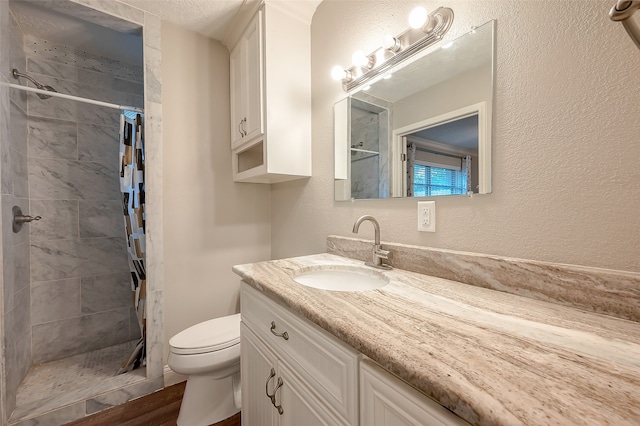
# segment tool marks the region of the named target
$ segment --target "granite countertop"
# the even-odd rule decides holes
[[[363,266],[363,262],[331,254],[314,255],[235,266],[233,270],[246,282],[353,347],[473,424],[480,425],[593,425],[597,424],[640,425],[640,323],[421,274],[396,269],[382,273],[391,281],[384,288],[360,292],[333,292],[305,287],[293,281],[292,276],[301,269],[325,265],[340,267]]]

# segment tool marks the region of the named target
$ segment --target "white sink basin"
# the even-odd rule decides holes
[[[325,290],[351,292],[371,290],[381,288],[385,286],[389,283],[389,279],[379,272],[365,268],[336,266],[326,266],[302,271],[293,277],[294,281],[305,286]]]

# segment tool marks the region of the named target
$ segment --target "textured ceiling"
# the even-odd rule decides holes
[[[240,6],[244,3],[244,0],[121,0],[122,2],[157,15],[162,19],[173,23],[177,25],[202,34],[213,39],[221,40],[226,32],[226,28],[235,15]]]
[[[229,26],[240,6],[248,0],[119,0],[125,3],[154,14],[167,21],[217,40],[222,40]],[[310,21],[315,10],[322,0],[272,0],[273,3],[278,3],[295,15],[302,17]]]
[[[90,9],[80,3],[62,2],[58,0],[10,0],[10,7],[24,34],[116,59],[133,64],[141,63],[142,58],[142,50],[139,27]],[[247,2],[254,2],[258,0],[120,0],[121,2],[146,11],[174,24],[217,40],[223,40],[231,23],[242,5]],[[323,0],[267,0],[280,5],[294,15],[310,22],[317,5]]]

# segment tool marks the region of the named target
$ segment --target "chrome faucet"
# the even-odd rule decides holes
[[[374,242],[372,262],[365,262],[366,265],[381,269],[391,269],[391,266],[382,263],[382,260],[388,260],[389,258],[390,251],[381,249],[380,238],[380,226],[377,220],[372,215],[364,215],[357,219],[353,227],[353,233],[357,234],[361,223],[365,221],[370,221],[374,227]]]

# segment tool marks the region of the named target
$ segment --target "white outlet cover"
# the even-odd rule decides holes
[[[435,224],[436,218],[435,214],[436,212],[435,201],[422,201],[418,203],[417,216],[418,231],[423,232],[435,232]]]

